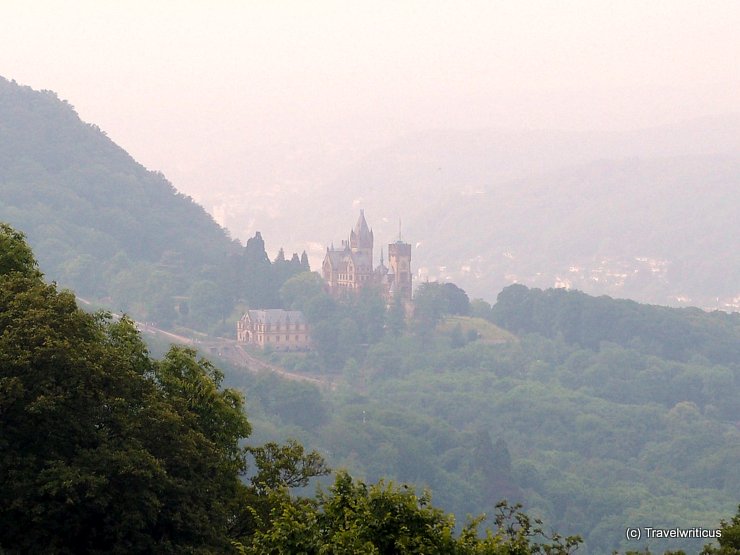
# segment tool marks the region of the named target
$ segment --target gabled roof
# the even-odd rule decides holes
[[[301,311],[289,311],[281,309],[262,309],[260,310],[249,310],[242,316],[242,320],[249,320],[255,323],[270,324],[283,324],[292,323],[305,324],[306,322],[304,315]]]
[[[346,254],[346,250],[336,250],[332,249],[332,250],[327,249],[327,256],[333,268],[338,268],[343,263],[343,259]]]
[[[350,262],[356,268],[362,267],[367,268],[371,268],[371,260],[369,255],[365,253],[354,253],[346,248],[342,250],[327,250],[326,256],[329,260],[333,270],[340,271],[345,271]]]

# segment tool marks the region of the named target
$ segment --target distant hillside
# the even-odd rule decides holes
[[[490,295],[508,283],[519,282],[542,287],[561,286],[663,304],[740,309],[740,258],[727,255],[740,235],[740,225],[735,208],[740,200],[740,158],[711,157],[601,161],[535,178],[527,178],[498,186],[482,187],[472,196],[461,191],[426,208],[438,217],[437,227],[426,229],[417,259],[426,260],[430,276],[452,279],[476,293]],[[449,233],[465,221],[465,236]]]
[[[177,192],[162,174],[146,170],[113,142],[97,126],[82,122],[72,107],[49,90],[38,92],[0,78],[0,219],[25,232],[47,277],[75,290],[81,296],[101,300],[107,306],[168,325],[177,321],[202,328],[226,317],[238,300],[275,303],[280,282],[300,269],[300,261],[285,261],[279,277],[269,275],[271,268],[261,236],[255,237],[250,249],[241,247],[195,201]],[[252,298],[248,299],[244,281],[252,279]]]
[[[331,212],[351,212],[353,203],[364,207],[379,236],[392,236],[400,216],[407,239],[419,243],[415,253],[416,268],[424,268],[421,278],[452,279],[473,295],[491,299],[500,288],[515,281],[542,287],[562,285],[662,304],[695,304],[706,306],[729,303],[740,294],[740,258],[726,256],[740,236],[740,223],[735,208],[740,202],[740,118],[721,122],[709,120],[684,126],[626,134],[566,134],[426,133],[378,152],[340,177],[323,200],[325,222]]]
[[[449,279],[461,285],[470,294],[492,300],[501,288],[515,281],[536,287],[569,286],[595,294],[608,294],[652,303],[740,309],[740,257],[728,256],[740,235],[740,223],[735,208],[740,202],[740,116],[701,119],[665,127],[616,133],[537,131],[527,132],[438,130],[421,132],[376,151],[340,170],[332,181],[315,184],[310,194],[300,195],[283,183],[273,182],[270,196],[254,197],[239,209],[237,198],[230,199],[225,223],[241,233],[239,222],[259,220],[264,231],[280,241],[307,249],[310,241],[320,246],[344,237],[359,207],[363,207],[380,244],[395,240],[401,217],[404,238],[415,243],[414,266],[422,271],[418,279]],[[281,231],[279,222],[287,216],[292,223],[290,230]]]

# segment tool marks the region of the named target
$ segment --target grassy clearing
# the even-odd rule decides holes
[[[477,331],[479,335],[479,341],[486,343],[504,343],[517,341],[516,337],[507,331],[481,318],[468,317],[462,316],[449,316],[442,321],[438,326],[437,330],[442,333],[449,333],[459,324],[463,333],[466,336],[471,329]]]

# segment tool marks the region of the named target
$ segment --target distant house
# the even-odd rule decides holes
[[[280,309],[264,309],[262,310],[248,310],[237,323],[237,341],[256,346],[263,349],[269,346],[274,350],[285,351],[304,351],[310,349],[311,344],[308,326],[303,313],[299,311],[288,311]]]

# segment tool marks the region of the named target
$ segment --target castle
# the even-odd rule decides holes
[[[328,246],[322,266],[323,278],[330,293],[337,297],[355,294],[366,287],[376,288],[382,295],[388,307],[397,302],[401,304],[407,317],[413,313],[412,298],[411,245],[402,241],[399,234],[399,240],[388,245],[388,268],[385,264],[382,248],[379,265],[373,269],[373,253],[374,233],[369,227],[361,209],[359,218],[347,241],[343,241],[340,249]],[[302,312],[277,309],[258,310],[248,310],[237,323],[237,341],[255,346],[262,349],[269,348],[281,351],[303,351],[311,349],[312,345],[309,327]]]
[[[402,241],[399,233],[399,240],[388,245],[388,267],[385,266],[383,252],[381,248],[380,264],[373,269],[373,250],[374,236],[365,219],[364,210],[361,210],[357,223],[350,233],[349,240],[342,241],[341,248],[328,247],[322,266],[323,277],[332,295],[339,296],[355,293],[365,287],[373,286],[379,288],[388,305],[398,299],[405,305],[409,305],[412,297],[411,251],[411,245]]]

